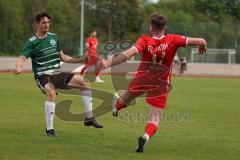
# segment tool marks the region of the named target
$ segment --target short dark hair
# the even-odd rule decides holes
[[[51,20],[51,16],[46,12],[40,12],[42,13],[37,13],[35,17],[35,21],[38,22],[40,22],[42,18],[46,17],[50,20]]]
[[[155,13],[151,15],[150,18],[150,23],[154,29],[159,30],[157,31],[162,31],[167,24],[167,17],[166,17]]]

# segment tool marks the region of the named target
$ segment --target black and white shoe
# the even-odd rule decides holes
[[[54,130],[54,129],[47,130],[46,128],[46,135],[50,137],[58,137],[58,136]]]
[[[136,149],[136,152],[141,153],[144,151],[144,145],[146,144],[147,140],[144,136],[142,136],[138,138],[138,145]]]
[[[94,117],[90,118],[86,118],[84,121],[84,126],[92,126],[96,128],[103,128],[103,126],[96,121]]]

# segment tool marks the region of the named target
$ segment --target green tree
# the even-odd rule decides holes
[[[96,1],[91,1],[87,14],[89,19],[91,19],[92,20],[87,23],[90,23],[87,29],[94,28],[98,27],[96,28],[101,28],[102,34],[105,37],[104,40],[113,40],[132,39],[136,39],[137,35],[137,33],[139,33],[142,20],[141,15],[142,17],[143,13],[137,0],[128,1],[110,0],[94,0]]]
[[[79,53],[77,53],[80,41],[79,37],[80,33],[80,14],[79,1],[77,0],[57,0],[53,1],[49,1],[47,4],[46,9],[52,16],[52,24],[51,28],[52,32],[56,33],[60,38],[62,43],[62,47],[63,49],[67,54],[75,55]]]
[[[0,1],[0,22],[1,20],[0,27],[0,31],[1,35],[0,42],[0,51],[4,53],[18,54],[19,50],[19,49],[23,44],[22,39],[24,34],[26,30],[26,26],[23,17],[24,15],[22,2],[13,0],[9,0],[7,1]],[[19,6],[17,7],[12,7],[14,6]]]

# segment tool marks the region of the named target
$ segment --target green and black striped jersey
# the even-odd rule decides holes
[[[32,63],[32,68],[35,76],[38,76],[42,74],[50,74],[54,72],[55,70],[60,68],[60,57],[61,45],[57,35],[48,32],[46,37],[41,39],[39,38],[35,35],[28,40],[25,45],[21,53],[21,54],[27,58],[31,57]]]

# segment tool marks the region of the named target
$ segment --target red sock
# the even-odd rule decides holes
[[[145,127],[145,133],[149,135],[149,139],[150,138],[155,134],[157,130],[157,126],[155,124],[151,123],[147,123]]]
[[[97,71],[95,67],[95,77],[99,76],[100,72],[98,70]]]
[[[120,111],[121,109],[126,107],[126,105],[118,99],[116,103],[115,109],[116,107],[117,111]]]

